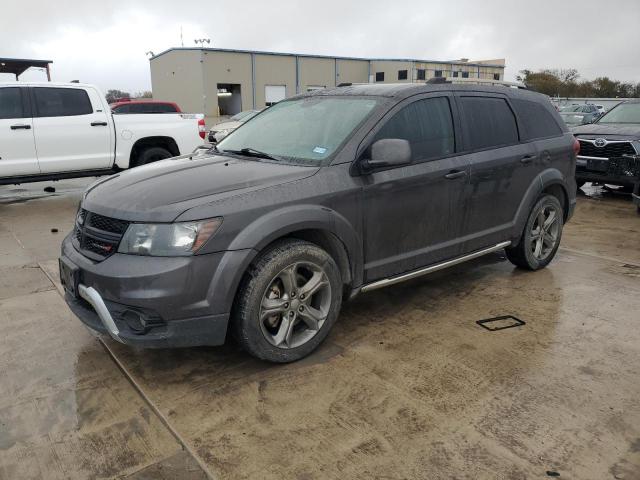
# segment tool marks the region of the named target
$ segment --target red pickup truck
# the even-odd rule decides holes
[[[109,105],[114,114],[125,114],[156,113],[180,113],[182,112],[180,108],[175,102],[171,102],[150,100],[141,100],[120,99]]]

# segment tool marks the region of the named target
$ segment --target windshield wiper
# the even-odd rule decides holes
[[[239,150],[226,149],[221,152],[227,152],[242,155],[273,160],[278,161],[282,161],[283,159],[279,157],[270,154],[250,147],[246,147],[248,148],[243,148]]]

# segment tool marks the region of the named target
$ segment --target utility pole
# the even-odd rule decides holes
[[[183,28],[181,25],[180,29],[180,33],[181,47],[184,47],[183,36]]]

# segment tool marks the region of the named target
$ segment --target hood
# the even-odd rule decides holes
[[[590,138],[602,137],[612,139],[636,139],[640,138],[640,124],[608,124],[592,123],[594,124],[583,125],[572,128],[572,132],[574,135],[583,136]]]
[[[211,127],[210,131],[217,132],[228,129],[235,129],[239,127],[242,123],[243,122],[235,121],[226,121],[228,122],[223,122],[215,125]]]
[[[165,160],[128,170],[102,179],[89,186],[83,197],[83,208],[106,216],[131,221],[171,222],[188,209],[233,196],[309,177],[317,172],[319,168],[253,160],[247,160],[222,156],[192,156]]]

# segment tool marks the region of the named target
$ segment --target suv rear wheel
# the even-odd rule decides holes
[[[304,241],[292,239],[278,243],[263,254],[244,279],[234,306],[232,321],[233,334],[242,347],[249,353],[258,358],[274,362],[291,362],[307,356],[322,342],[335,322],[341,306],[342,284],[339,269],[331,256],[317,245]]]
[[[563,227],[563,208],[557,197],[548,194],[541,197],[534,206],[530,214],[520,241],[516,246],[505,248],[508,259],[514,264],[519,267],[531,270],[536,270],[546,267],[554,257],[559,246]]]

